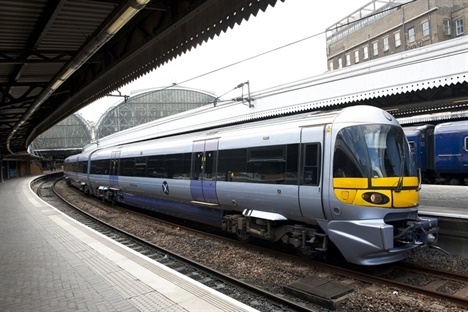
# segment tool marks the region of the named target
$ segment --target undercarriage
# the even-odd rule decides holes
[[[309,257],[314,257],[322,254],[326,252],[328,248],[328,238],[326,234],[319,232],[318,229],[299,224],[289,224],[282,221],[281,222],[249,217],[239,214],[227,215],[223,218],[222,229],[228,232],[233,233],[242,241],[246,242],[250,241],[252,237],[255,237],[274,242],[280,241],[285,244],[292,245],[301,255]]]

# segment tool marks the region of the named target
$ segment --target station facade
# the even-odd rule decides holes
[[[394,54],[467,35],[466,25],[468,18],[468,2],[464,0],[420,0],[416,1],[374,0],[326,29],[326,39],[328,70],[334,70]]]

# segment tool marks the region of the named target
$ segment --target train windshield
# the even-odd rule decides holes
[[[340,130],[337,136],[334,154],[333,172],[335,177],[377,178],[382,177],[392,177],[417,176],[417,172],[404,132],[400,127],[387,125],[359,125],[348,127]]]

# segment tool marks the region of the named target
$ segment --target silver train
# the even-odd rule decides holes
[[[246,241],[253,237],[293,245],[301,254],[312,256],[326,252],[332,242],[348,262],[361,265],[375,265],[404,260],[411,249],[434,244],[437,239],[437,219],[421,219],[418,215],[420,180],[404,133],[398,122],[387,112],[371,106],[355,106],[334,112],[301,114],[163,137],[138,142],[138,131],[134,132],[136,141],[110,147],[87,149],[81,154],[72,156],[65,160],[64,172],[67,182],[85,192],[112,202],[117,202],[189,220],[218,226]]]

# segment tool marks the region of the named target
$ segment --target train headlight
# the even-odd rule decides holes
[[[385,195],[377,192],[367,192],[363,194],[362,193],[362,198],[366,201],[373,204],[380,205],[388,203],[390,201],[388,197],[388,196]]]

